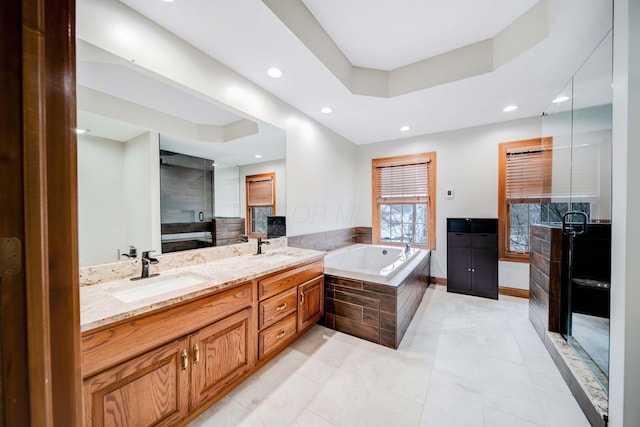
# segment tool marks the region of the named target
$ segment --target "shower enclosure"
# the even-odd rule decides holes
[[[542,132],[551,153],[549,162],[544,167],[551,168],[552,183],[546,198],[549,213],[540,222],[555,223],[563,229],[561,318],[560,329],[567,341],[590,369],[606,390],[608,386],[609,342],[609,309],[611,241],[611,151],[612,128],[612,35],[610,31],[544,113],[542,124]]]

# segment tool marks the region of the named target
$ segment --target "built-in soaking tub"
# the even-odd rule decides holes
[[[420,303],[429,284],[430,264],[430,251],[411,248],[407,251],[402,248],[386,246],[357,244],[328,253],[325,257],[324,265],[325,279],[325,325],[333,329],[393,348],[398,347]]]

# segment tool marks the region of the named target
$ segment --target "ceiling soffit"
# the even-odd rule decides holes
[[[388,71],[354,66],[311,13],[301,0],[292,0],[284,2],[280,0],[261,0],[352,94],[389,98],[492,72],[548,37],[558,8],[554,3],[560,0],[541,0],[522,15],[493,37],[475,43]]]

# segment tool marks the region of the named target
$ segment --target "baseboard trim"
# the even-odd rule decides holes
[[[499,286],[499,294],[502,295],[515,297],[529,299],[529,290],[527,289],[516,288]]]
[[[442,286],[446,286],[447,284],[447,279],[445,278],[441,278],[433,276],[431,276],[430,279],[430,283]]]
[[[529,290],[525,289],[508,287],[499,286],[498,293],[501,295],[516,297],[520,298],[529,299]],[[447,286],[447,279],[433,276],[430,276],[430,283],[441,286]]]

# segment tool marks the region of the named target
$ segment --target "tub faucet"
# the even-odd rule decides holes
[[[155,251],[150,250],[148,251],[143,251],[141,259],[142,265],[142,269],[141,276],[130,279],[133,280],[137,280],[156,276],[160,275],[157,273],[153,274],[149,274],[149,268],[150,264],[158,264],[159,260],[155,258],[150,257],[150,253]]]
[[[270,242],[265,240],[264,242],[262,239],[262,237],[258,237],[257,244],[257,251],[256,255],[262,254],[262,245],[264,244],[269,245],[270,243]]]
[[[405,246],[404,250],[405,254],[410,252],[410,243],[406,243]]]

